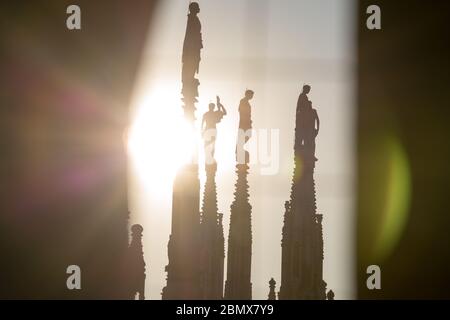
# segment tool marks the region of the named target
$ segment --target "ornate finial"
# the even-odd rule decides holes
[[[331,290],[330,289],[327,293],[327,300],[334,300],[335,295],[333,291]]]
[[[136,236],[142,236],[143,231],[143,227],[139,224],[134,224],[131,228],[132,235],[133,237]]]
[[[270,289],[268,297],[268,300],[276,300],[276,296],[275,291],[276,282],[272,277],[269,282],[269,287]]]

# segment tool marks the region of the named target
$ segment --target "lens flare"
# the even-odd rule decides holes
[[[158,87],[150,90],[148,95],[142,98],[137,108],[133,122],[128,135],[128,149],[134,169],[136,170],[137,176],[144,186],[157,194],[163,189],[171,188],[173,180],[179,167],[191,161],[192,151],[195,147],[195,136],[193,128],[184,120],[180,106],[181,102],[177,98],[176,89],[168,87]]]
[[[376,254],[383,259],[390,253],[399,240],[401,236],[408,219],[408,212],[410,200],[411,186],[411,181],[409,165],[407,156],[400,142],[394,136],[385,142],[385,150],[389,159],[387,171],[384,205],[381,228],[376,244]]]

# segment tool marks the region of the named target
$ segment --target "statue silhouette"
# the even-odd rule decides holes
[[[183,66],[182,73],[182,80],[186,79],[190,80],[199,72],[200,56],[200,51],[203,47],[201,29],[201,24],[199,19],[197,15],[200,11],[199,3],[195,2],[191,2],[189,6],[189,11],[187,24],[183,48],[182,59]]]
[[[240,115],[239,129],[246,130],[248,130],[252,128],[251,114],[251,106],[249,102],[253,97],[255,93],[251,90],[246,90],[244,98],[241,99],[239,106],[239,117]]]
[[[320,124],[318,116],[316,109],[312,108],[312,104],[310,101],[305,108],[303,117],[304,121],[304,145],[305,149],[310,151],[310,154],[315,155],[315,139],[318,134]],[[315,161],[317,159],[314,157]]]
[[[216,135],[217,137],[217,130],[216,126],[222,119],[227,113],[227,112],[223,105],[221,104],[219,96],[216,96],[217,111],[213,102],[209,104],[209,110],[203,116],[202,123],[201,127],[203,136],[205,140],[205,160],[208,164],[212,164],[214,162]],[[211,153],[207,152],[211,149]]]
[[[254,92],[251,90],[246,90],[244,98],[241,99],[238,110],[239,112],[239,126],[237,143],[236,148],[236,156],[239,163],[249,163],[249,156],[248,152],[244,150],[244,146],[250,138],[252,134],[251,129],[252,129],[251,110],[251,106],[249,102],[254,96]],[[242,162],[240,157],[245,153],[245,160]]]
[[[309,99],[307,95],[310,92],[311,88],[309,85],[304,85],[303,90],[298,99],[296,113],[296,130],[295,149],[297,153],[300,150],[305,150],[308,155],[314,156],[314,160],[318,160],[315,157],[315,139],[319,131],[320,122],[318,117],[317,110],[312,107],[312,103]]]

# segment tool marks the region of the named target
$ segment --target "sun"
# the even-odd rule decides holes
[[[152,192],[158,194],[163,190],[171,187],[177,171],[182,165],[192,161],[191,157],[196,146],[195,142],[197,138],[194,130],[185,120],[176,86],[157,86],[149,89],[138,101],[128,136],[128,152],[130,156],[132,165],[140,182]]]

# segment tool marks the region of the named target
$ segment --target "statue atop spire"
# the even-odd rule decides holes
[[[201,295],[201,273],[199,263],[201,242],[200,209],[200,182],[198,176],[198,164],[194,161],[184,165],[178,172],[173,185],[172,210],[172,227],[168,247],[168,254],[169,262],[166,267],[167,275],[167,285],[163,288],[162,299],[199,299]],[[198,92],[199,80],[194,76],[199,72],[200,52],[203,47],[201,32],[201,25],[198,15],[200,9],[197,1],[189,4],[189,11],[182,56],[182,99],[185,118],[195,128],[195,114]],[[193,149],[192,159],[197,159],[197,148]]]
[[[237,181],[235,186],[234,199],[233,203],[231,204],[230,225],[228,241],[227,276],[225,287],[225,299],[232,300],[252,300],[252,294],[251,272],[252,240],[251,213],[252,208],[249,202],[249,189],[247,177],[249,168],[249,153],[244,148],[251,136],[252,121],[251,120],[251,107],[249,101],[253,98],[254,92],[248,89],[240,103],[239,108],[240,119],[238,137],[236,149],[237,166],[236,164]]]
[[[209,300],[221,300],[223,296],[224,264],[225,251],[224,250],[224,237],[222,219],[223,215],[218,212],[217,201],[217,193],[215,180],[217,169],[217,163],[215,159],[215,146],[217,131],[216,126],[227,113],[225,107],[221,104],[219,96],[216,96],[217,112],[215,109],[216,106],[212,103],[209,104],[209,110],[204,114],[201,127],[204,140],[205,140],[205,162],[206,180],[205,184],[201,216],[201,273],[202,277],[201,282],[201,298]]]
[[[309,99],[307,95],[311,91],[311,87],[308,85],[304,85],[303,90],[298,99],[296,113],[296,125],[295,144],[294,148],[297,155],[301,150],[305,150],[304,154],[313,157],[314,161],[316,161],[315,154],[315,139],[318,135],[320,123],[317,112],[317,110],[312,107],[312,103]]]
[[[310,85],[305,85],[299,97],[297,105],[294,149],[295,153],[294,162],[294,172],[290,200],[285,202],[284,224],[282,234],[282,275],[279,299],[326,299],[326,284],[323,279],[323,248],[322,215],[317,214],[314,175],[315,163],[317,159],[315,155],[315,140],[319,131],[319,119],[316,110],[312,108],[312,104],[307,95],[311,89]]]
[[[193,123],[195,119],[195,102],[197,102],[199,81],[195,76],[199,71],[199,66],[201,58],[201,50],[203,46],[201,30],[201,24],[198,15],[200,8],[198,2],[191,2],[189,5],[189,11],[185,36],[182,55],[182,92],[184,104],[185,118]]]
[[[200,12],[200,8],[198,2],[191,2],[189,5],[189,10],[186,31],[183,45],[182,60],[183,67],[182,68],[182,79],[192,80],[199,71],[199,66],[201,58],[200,56],[200,52],[203,47],[202,37],[201,30],[201,23],[198,17],[198,13]]]

